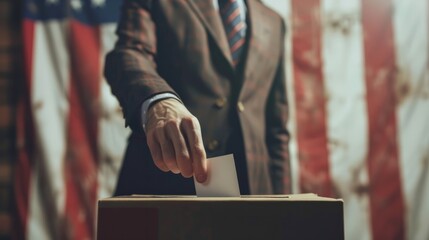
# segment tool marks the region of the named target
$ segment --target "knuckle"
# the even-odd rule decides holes
[[[177,152],[177,156],[181,161],[188,162],[190,161],[190,157],[187,151],[183,149],[184,150],[181,150]]]
[[[191,115],[190,116],[184,117],[182,120],[183,124],[184,124],[188,127],[192,127],[192,128],[194,127],[196,122],[198,122],[198,120],[195,116]]]
[[[195,149],[196,153],[201,154],[205,154],[205,150],[204,147],[198,144],[198,145],[195,146]]]
[[[200,128],[200,123],[198,119],[194,116],[192,118],[192,124],[193,128],[199,130]]]
[[[190,119],[193,123],[198,122],[198,119],[193,115],[192,115],[189,117]]]
[[[198,159],[202,159],[206,157],[206,154],[204,148],[200,146],[195,146],[194,149],[194,158]]]
[[[176,164],[176,160],[170,157],[166,158],[164,158],[164,162],[167,166],[171,167],[169,166],[175,166]]]
[[[164,135],[164,127],[163,125],[161,126],[157,126],[154,130],[153,135],[156,136],[160,137]]]
[[[171,119],[165,122],[165,127],[171,129],[173,129],[178,128],[178,124],[177,120],[173,119]]]
[[[161,128],[165,125],[165,121],[161,120],[159,121],[157,121],[155,125],[154,123],[154,128],[157,129],[157,128]]]
[[[154,127],[154,131],[159,132],[159,131],[163,131],[165,124],[160,122],[161,123],[159,123]]]

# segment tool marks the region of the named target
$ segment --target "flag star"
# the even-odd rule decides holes
[[[37,14],[38,10],[38,9],[37,5],[33,2],[31,2],[31,1],[27,3],[27,7],[28,11],[32,14]]]
[[[57,4],[58,4],[58,0],[46,0],[46,2],[48,5]]]
[[[75,10],[81,10],[82,8],[82,4],[81,0],[71,0],[70,5],[71,3],[71,7]]]
[[[101,7],[105,5],[105,0],[91,0],[91,2],[94,8],[95,7]]]

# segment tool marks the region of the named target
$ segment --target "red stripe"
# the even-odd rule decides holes
[[[17,161],[16,165],[14,189],[16,213],[15,212],[14,230],[13,234],[15,239],[25,239],[26,235],[29,206],[30,179],[33,162],[32,163],[34,148],[34,128],[30,101],[31,97],[32,75],[34,39],[34,33],[35,27],[34,22],[24,19],[23,22],[23,39],[24,77],[25,81],[20,92],[19,100],[17,106],[16,118],[17,124],[17,131],[16,135],[17,139]]]
[[[235,26],[234,27],[231,31],[228,36],[228,40],[231,40],[235,35],[235,34],[244,28],[244,21],[243,21],[239,23]]]
[[[230,24],[240,13],[240,9],[238,8],[234,10],[228,17],[226,21],[227,24]]]
[[[324,196],[334,196],[328,159],[329,154],[327,148],[328,144],[327,137],[325,96],[322,69],[321,46],[321,33],[320,4],[319,0],[292,0],[293,28],[293,53],[294,63],[293,67],[294,73],[294,87],[296,107],[297,139],[299,155],[300,173],[299,173],[301,192],[312,192]]]
[[[233,53],[237,51],[238,49],[244,45],[245,40],[246,39],[242,38],[236,42],[231,48],[231,52]]]
[[[369,150],[367,162],[370,184],[369,188],[372,231],[374,239],[404,239],[404,204],[400,176],[398,153],[396,109],[394,86],[395,78],[395,59],[394,40],[392,21],[392,0],[362,0],[362,15],[364,38],[364,45],[367,97],[369,133]]]
[[[68,121],[68,137],[65,175],[66,183],[66,225],[69,229],[65,230],[68,236],[74,239],[90,239],[94,236],[95,212],[97,193],[98,126],[99,114],[99,89],[101,76],[100,49],[100,36],[99,29],[95,27],[90,27],[75,21],[70,21],[70,30],[69,45],[71,61],[71,78],[69,91],[70,97],[70,111]]]

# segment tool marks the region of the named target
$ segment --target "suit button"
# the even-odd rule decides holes
[[[245,108],[242,102],[240,100],[237,104],[237,109],[238,107],[239,112],[243,112]]]
[[[212,151],[216,150],[219,146],[219,142],[216,140],[211,140],[208,145],[208,149],[211,151]]]
[[[227,101],[227,99],[225,98],[218,98],[215,103],[216,107],[221,108],[222,108],[226,105]]]

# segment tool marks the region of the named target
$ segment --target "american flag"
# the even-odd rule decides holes
[[[429,100],[429,0],[263,0],[267,4],[283,16],[288,27],[286,39],[287,88],[290,107],[291,154],[293,193],[312,192],[324,196],[344,199],[346,239],[357,240],[400,239],[429,240]],[[105,53],[112,48],[115,40],[114,29],[122,2],[113,0],[26,0],[24,4],[24,22],[23,26],[26,85],[22,92],[18,109],[18,163],[15,188],[19,224],[17,230],[25,239],[90,239],[94,237],[96,199],[110,195],[114,187],[128,132],[124,125],[117,103],[101,75]]]
[[[429,29],[429,1],[425,0],[281,0],[267,0],[266,3],[282,14],[287,23],[289,31],[286,42],[287,48],[288,91],[291,110],[290,127],[293,137],[291,145],[294,192],[314,192],[324,196],[344,198],[345,225],[346,239],[411,239],[420,240],[429,239],[429,228],[424,227],[429,220]]]
[[[128,130],[124,128],[124,122],[116,99],[111,95],[109,87],[104,80],[102,75],[105,55],[113,46],[115,39],[114,31],[119,15],[121,1],[89,0],[26,0],[23,4],[23,31],[26,84],[23,90],[18,109],[18,165],[16,178],[16,195],[19,225],[17,231],[20,237],[30,239],[90,239],[94,238],[96,203],[97,199],[110,196],[115,186],[117,172],[124,152]]]

